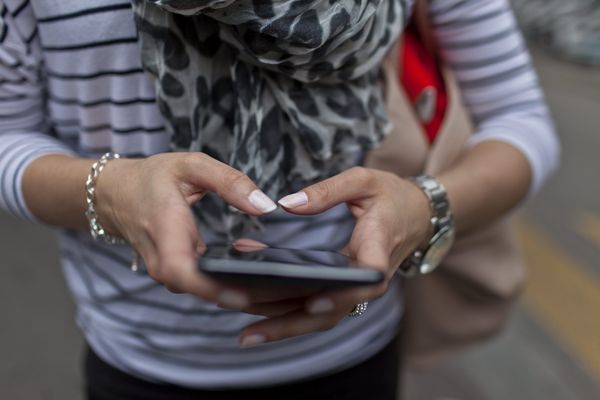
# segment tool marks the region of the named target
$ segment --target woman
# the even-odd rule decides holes
[[[432,239],[431,206],[418,185],[398,176],[361,167],[349,168],[278,200],[285,212],[246,175],[204,153],[168,152],[170,139],[156,105],[153,84],[143,73],[130,3],[123,0],[51,3],[42,0],[4,0],[1,11],[0,60],[0,182],[2,207],[21,217],[61,228],[63,269],[78,306],[78,320],[90,349],[85,366],[90,399],[183,398],[316,398],[395,398],[397,377],[396,336],[402,310],[392,279],[401,262]],[[542,96],[507,1],[436,0],[431,3],[431,17],[445,61],[453,68],[478,130],[461,160],[435,179],[446,188],[457,235],[494,221],[537,190],[558,161],[558,146]],[[215,227],[198,232],[190,206],[211,192],[247,215],[262,216],[263,232],[242,231],[255,239],[283,247],[343,248],[362,262],[385,271],[386,282],[376,288],[320,293],[253,292],[247,289],[225,287],[196,273],[195,256],[203,245],[226,237]],[[107,151],[119,152],[123,158],[108,161],[94,183],[93,204],[100,224],[109,235],[124,239],[143,256],[145,268],[133,274],[130,269],[130,246],[110,246],[90,237],[83,186],[92,164]],[[357,305],[370,300],[368,310],[358,318],[345,318]],[[216,202],[209,200],[200,204],[199,215],[210,214]],[[408,17],[413,6],[408,2],[396,2]]]

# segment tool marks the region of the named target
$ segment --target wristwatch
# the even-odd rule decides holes
[[[403,262],[398,269],[398,273],[403,276],[408,277],[432,272],[441,262],[448,253],[454,241],[455,234],[454,223],[450,210],[449,203],[446,191],[443,185],[433,178],[425,175],[409,178],[415,184],[422,190],[429,200],[432,212],[431,222],[433,229],[433,234],[428,244],[422,249],[418,249]]]

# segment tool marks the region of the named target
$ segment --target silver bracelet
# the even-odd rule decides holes
[[[95,208],[95,192],[97,180],[107,163],[111,160],[120,158],[119,154],[108,152],[92,165],[90,173],[87,178],[85,184],[87,208],[85,214],[89,222],[91,236],[96,240],[102,240],[107,243],[113,245],[126,243],[123,239],[111,236],[105,231],[98,221],[98,217]]]

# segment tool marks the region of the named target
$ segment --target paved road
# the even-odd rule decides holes
[[[523,214],[521,228],[531,271],[531,282],[523,302],[506,332],[494,341],[473,349],[432,371],[410,374],[406,382],[406,398],[413,400],[450,400],[595,400],[600,399],[600,190],[598,175],[600,171],[600,70],[592,70],[551,59],[541,53],[534,53],[551,106],[556,115],[564,145],[564,166],[536,200],[529,205]],[[3,261],[0,273],[0,398],[13,400],[64,399],[81,399],[81,377],[78,369],[82,350],[82,339],[73,323],[74,307],[68,296],[57,261],[57,250],[50,231],[42,227],[29,225],[0,213],[0,252]]]

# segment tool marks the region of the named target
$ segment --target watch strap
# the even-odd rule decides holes
[[[423,273],[422,268],[423,259],[426,252],[433,244],[434,239],[442,227],[452,225],[452,219],[449,202],[445,187],[434,178],[427,175],[423,175],[409,178],[413,183],[419,187],[429,200],[431,211],[432,212],[431,221],[433,228],[432,235],[426,249],[417,249],[402,262],[398,270],[399,274],[406,277],[411,277]]]
[[[410,178],[423,192],[428,198],[432,212],[432,218],[440,220],[449,216],[450,212],[450,208],[446,190],[444,186],[431,176],[424,175]]]

